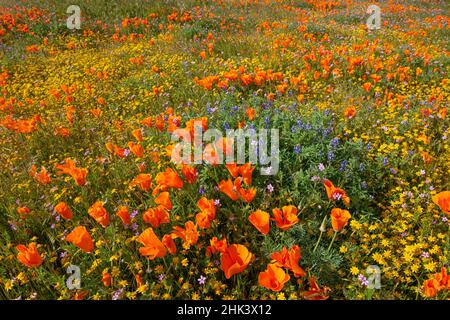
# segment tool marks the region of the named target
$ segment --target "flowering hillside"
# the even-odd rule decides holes
[[[450,2],[435,0],[395,1],[230,0],[130,1],[88,0],[84,1],[2,0],[0,10],[0,299],[307,299],[450,299],[450,146],[449,142],[450,60]]]

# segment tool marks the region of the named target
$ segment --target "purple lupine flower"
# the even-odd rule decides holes
[[[348,163],[348,162],[347,160],[343,160],[341,163],[339,171],[343,171],[345,170]]]
[[[335,157],[333,152],[330,150],[327,155],[327,157],[328,161],[332,161],[334,158]]]
[[[198,192],[199,194],[204,195],[205,194],[205,190],[203,186],[200,186]]]
[[[130,218],[133,219],[134,218],[138,215],[138,211],[137,210],[133,210],[130,215]]]
[[[302,150],[301,146],[298,145],[294,147],[294,153],[296,154],[300,154],[301,152],[301,148]]]
[[[339,142],[339,138],[336,137],[332,139],[331,141],[331,145],[334,149],[335,148],[338,146]]]

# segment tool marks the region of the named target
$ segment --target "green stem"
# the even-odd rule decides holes
[[[329,246],[327,250],[327,252],[329,252],[332,246],[332,244],[333,244],[335,239],[338,232],[335,232],[333,236],[332,241],[331,241]]]
[[[316,244],[313,250],[313,254],[315,252],[321,240],[323,232],[320,232],[320,234],[317,242],[316,243]]]

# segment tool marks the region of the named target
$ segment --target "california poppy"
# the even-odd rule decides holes
[[[103,202],[100,201],[96,201],[88,210],[88,214],[93,218],[105,228],[109,225],[109,215],[106,210],[103,206]]]
[[[175,188],[179,189],[183,187],[183,182],[178,175],[173,169],[169,168],[167,168],[165,172],[161,172],[156,175],[156,178],[157,188],[154,189],[153,194],[154,195],[161,191],[165,191],[169,188]]]
[[[54,208],[57,213],[65,219],[69,220],[72,219],[73,214],[72,213],[72,212],[68,206],[65,202],[59,202]]]
[[[232,244],[226,248],[225,252],[221,256],[221,267],[225,274],[225,276],[228,280],[232,275],[243,272],[247,267],[253,258],[253,254],[244,246],[239,244]]]
[[[19,252],[17,256],[17,258],[22,264],[31,268],[40,266],[42,264],[43,260],[38,251],[35,243],[31,242],[33,243],[28,244],[28,247],[25,246],[21,244],[17,245],[16,248]]]
[[[333,201],[337,201],[342,199],[343,203],[348,207],[350,203],[350,198],[349,198],[344,190],[340,188],[335,187],[332,182],[326,179],[323,179],[323,184],[326,190],[327,195],[328,199]]]
[[[254,188],[247,189],[239,188],[238,190],[241,197],[245,202],[249,203],[252,201],[256,194],[256,189]]]
[[[443,191],[433,196],[432,199],[433,203],[434,203],[439,206],[441,210],[445,213],[450,215],[450,191]]]
[[[147,259],[152,260],[158,257],[164,257],[167,251],[166,248],[163,244],[158,238],[151,227],[144,230],[139,237],[135,240],[144,245],[144,247],[139,248],[140,255],[147,257]]]
[[[301,257],[301,251],[299,246],[293,245],[289,251],[284,246],[281,251],[275,252],[271,255],[271,259],[275,261],[281,266],[293,272],[296,278],[305,276],[306,274],[302,268],[298,264]]]
[[[84,226],[77,226],[72,232],[68,234],[65,238],[66,241],[70,242],[84,251],[88,253],[92,251],[94,247],[94,244],[92,239],[90,235]]]
[[[183,175],[189,184],[192,184],[196,182],[198,174],[196,168],[185,164],[183,164],[182,167],[181,171]]]
[[[196,225],[191,221],[187,221],[185,224],[185,228],[184,229],[178,226],[174,226],[173,228],[172,237],[176,238],[180,238],[184,241],[183,245],[185,248],[189,248],[192,245],[196,244],[199,236]]]
[[[356,107],[354,106],[349,106],[351,107],[347,107],[344,111],[344,115],[345,117],[350,119],[355,117],[356,113]]]
[[[212,219],[216,218],[215,217],[216,209],[213,199],[208,199],[205,197],[201,197],[197,203],[198,208],[203,212],[204,212]]]
[[[229,178],[227,181],[223,180],[219,183],[219,190],[223,193],[227,195],[231,200],[235,201],[239,199],[239,193],[235,192],[237,191],[233,183]]]
[[[426,297],[431,298],[435,297],[436,296],[438,292],[440,287],[439,282],[435,279],[429,279],[425,281],[424,280],[423,288],[423,292]]]
[[[294,205],[291,205],[287,206],[283,206],[281,210],[277,208],[273,209],[272,212],[273,213],[276,224],[279,228],[285,231],[287,230],[297,223],[298,223],[299,220],[297,216],[297,211],[298,211],[297,207],[293,206]]]
[[[325,300],[329,298],[329,296],[327,295],[330,290],[327,286],[322,289],[320,288],[314,278],[315,277],[311,277],[310,276],[309,281],[310,290],[303,292],[303,296],[305,300]]]
[[[133,137],[139,142],[142,142],[143,140],[142,134],[142,130],[140,129],[136,129],[132,131],[132,133]]]
[[[162,241],[162,242],[168,250],[170,254],[174,255],[175,254],[177,250],[176,251],[176,246],[174,241],[171,235],[167,235],[167,234],[163,236]]]
[[[102,281],[105,287],[109,287],[111,284],[111,275],[107,272],[106,272],[102,274]]]
[[[172,205],[169,194],[168,192],[162,192],[154,200],[156,204],[161,205],[168,210],[170,210],[172,209]]]
[[[61,170],[56,173],[58,174],[69,174],[75,181],[78,186],[82,186],[86,184],[87,169],[83,168],[77,168],[74,161],[69,158],[65,159],[65,163],[62,165],[56,165],[56,169],[57,169]]]
[[[130,150],[136,157],[141,158],[142,158],[144,154],[144,150],[141,144],[137,144],[131,141],[129,143],[128,141],[128,146],[130,149]]]
[[[290,280],[290,276],[286,273],[285,273],[283,269],[276,264],[268,264],[266,271],[259,273],[258,280],[259,284],[264,287],[275,292],[280,292],[283,288],[284,284]]]
[[[51,182],[51,178],[46,169],[44,166],[41,166],[41,169],[39,173],[36,172],[36,168],[34,164],[31,168],[30,173],[31,176],[34,177],[35,180],[44,185],[45,185]]]
[[[236,163],[228,163],[225,165],[227,169],[233,178],[237,178],[239,174],[239,166],[236,165]]]
[[[269,233],[270,227],[270,217],[269,213],[266,212],[261,210],[258,210],[254,212],[248,217],[248,219],[255,227],[258,231],[265,235]]]
[[[135,178],[131,181],[130,186],[130,187],[139,186],[140,189],[144,191],[149,191],[151,187],[151,178],[150,174],[146,174],[142,173]]]
[[[162,224],[169,223],[170,221],[170,217],[169,213],[165,207],[161,205],[160,205],[155,208],[151,208],[146,211],[143,215],[143,220],[147,223],[151,223],[152,227],[157,228]]]
[[[239,167],[239,173],[242,177],[243,178],[243,182],[247,185],[251,185],[252,181],[252,173],[255,167],[252,167],[250,163],[245,163],[245,164]]]
[[[213,237],[210,241],[210,246],[207,247],[206,254],[207,256],[211,256],[212,254],[219,253],[224,253],[226,250],[228,246],[226,238],[220,239],[220,241],[217,237]]]
[[[348,221],[351,217],[351,214],[346,210],[345,209],[333,208],[331,211],[331,220],[332,226],[335,232],[339,232],[340,231],[347,225]]]
[[[122,221],[124,225],[129,225],[131,222],[129,211],[127,207],[125,206],[120,206],[117,211],[116,214]]]

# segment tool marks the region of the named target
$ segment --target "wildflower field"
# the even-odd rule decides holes
[[[434,0],[387,1],[241,0],[165,1],[49,0],[0,0],[0,299],[309,299],[450,299],[450,188],[449,103],[450,99],[449,2]],[[244,162],[227,160],[239,148],[238,137],[225,135],[226,131],[245,132]],[[380,26],[372,30],[367,22],[371,4],[380,7]],[[211,129],[225,133],[223,138],[199,141],[195,138]],[[260,137],[251,134],[268,131],[271,138],[264,154]],[[201,162],[185,156],[187,141],[190,151],[199,149]],[[79,5],[79,15],[71,20],[70,5]],[[80,25],[72,27],[78,16]],[[185,136],[174,139],[178,131]]]

